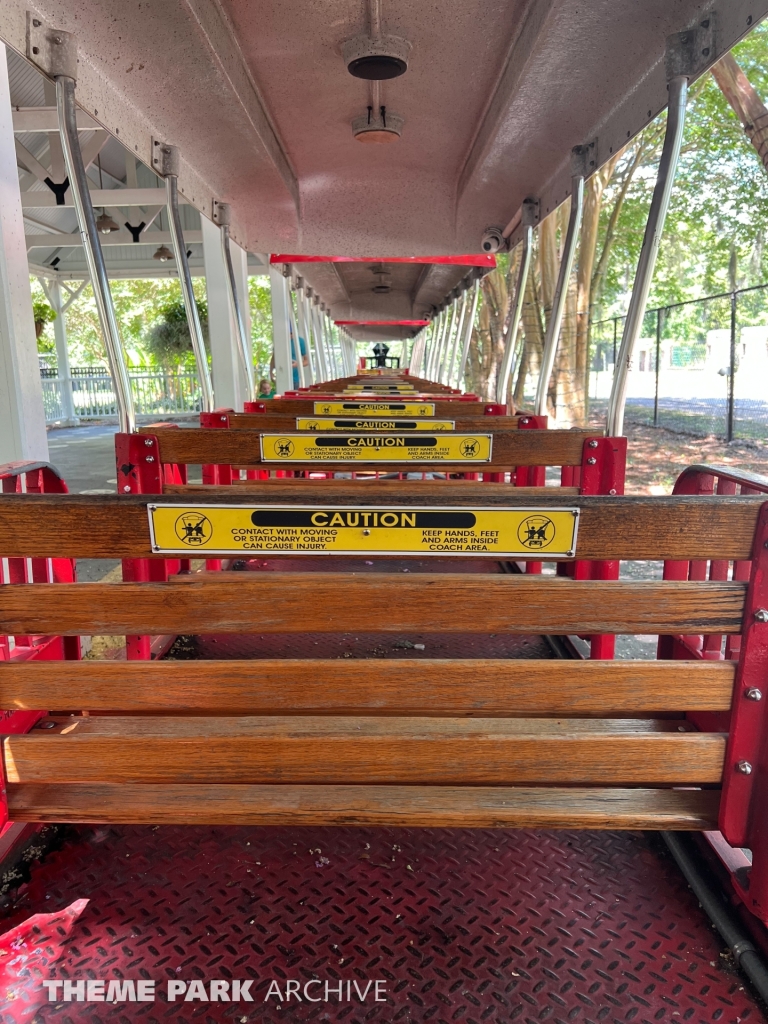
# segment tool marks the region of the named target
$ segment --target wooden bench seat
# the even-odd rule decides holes
[[[729,730],[735,692],[742,704],[743,665],[717,660],[635,662],[477,659],[324,660],[315,657],[240,661],[0,663],[0,706],[10,711],[44,708],[34,730],[2,738],[9,812],[17,820],[595,827],[715,828],[722,782],[730,783]],[[727,562],[751,560],[762,507],[761,497],[576,498],[568,499],[580,517],[575,559],[712,559],[726,568],[710,581],[699,575],[655,582],[461,573],[191,573],[148,582],[0,586],[0,633],[63,635],[167,633],[187,636],[327,633],[522,635],[649,633],[671,638],[742,636],[754,618],[745,577],[728,579]],[[152,557],[147,497],[0,495],[0,552],[15,557]],[[489,487],[499,508],[531,509],[526,498]],[[474,494],[457,489],[436,500],[448,507],[478,505]],[[253,497],[234,488],[220,503],[253,506]],[[539,499],[542,513],[563,503],[554,496]],[[418,484],[403,501],[419,508]],[[265,501],[286,500],[278,488]]]

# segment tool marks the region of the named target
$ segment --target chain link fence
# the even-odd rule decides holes
[[[642,334],[636,346],[629,375],[625,419],[633,423],[663,427],[673,431],[700,436],[712,435],[726,439],[768,439],[768,284],[649,310],[645,316]],[[589,379],[589,402],[592,415],[605,414],[624,325],[624,317],[614,317],[591,324]]]

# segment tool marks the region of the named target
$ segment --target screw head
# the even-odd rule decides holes
[[[738,762],[735,766],[736,770],[740,773],[746,775],[750,775],[753,769],[751,763],[745,760],[743,760]]]
[[[145,460],[146,462],[151,463],[155,461],[155,457],[151,455],[147,455]]]
[[[529,420],[527,417],[521,419],[521,424],[528,424]]]
[[[588,465],[595,465],[597,461],[595,457],[589,457],[586,461]]]
[[[125,492],[129,492],[132,490],[131,489],[130,485],[124,485],[123,487],[123,491]]]
[[[761,622],[768,622],[768,609],[760,608],[755,611],[754,616],[755,620]]]
[[[56,722],[52,721],[43,721],[39,723],[38,728],[45,729],[51,729],[56,727]]]
[[[616,495],[616,493],[617,493],[615,488],[611,488],[609,491],[609,494],[612,495]]]
[[[598,441],[593,439],[588,442],[588,446],[593,449],[598,447]]]
[[[146,447],[152,447],[153,443],[154,443],[152,439],[148,438],[144,441]]]
[[[364,536],[369,536],[371,532],[370,529],[365,529],[362,531],[363,535]]]
[[[751,687],[746,690],[744,695],[746,699],[756,702],[762,700],[763,693],[759,688],[755,687]]]

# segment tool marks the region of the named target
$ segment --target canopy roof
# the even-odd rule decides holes
[[[668,36],[693,27],[695,78],[766,14],[768,0],[731,0],[714,11],[701,0],[465,0],[367,0],[328,0],[324,3],[228,0],[36,0],[36,10],[47,24],[76,34],[79,54],[77,98],[85,110],[137,157],[149,165],[152,138],[179,146],[181,160],[180,188],[188,203],[210,217],[213,199],[232,204],[233,237],[251,252],[407,256],[480,252],[482,234],[492,225],[513,232],[521,205],[528,196],[538,198],[543,217],[569,194],[572,147],[585,146],[587,172],[593,171],[645,126],[666,104],[665,50]],[[409,69],[402,76],[375,86],[349,74],[342,52],[345,42],[371,31],[371,17],[380,19],[380,32],[404,39]],[[410,279],[375,308],[358,309],[350,300],[347,319],[365,319],[375,313],[403,319],[422,315],[413,305],[436,305],[455,284],[438,276],[419,287]],[[370,107],[403,120],[401,138],[388,145],[360,144],[350,125]],[[6,0],[0,7],[0,36],[24,54],[28,0]],[[342,286],[327,275],[328,304],[345,303]],[[412,307],[407,312],[401,296],[409,287]],[[350,274],[371,274],[361,265]]]

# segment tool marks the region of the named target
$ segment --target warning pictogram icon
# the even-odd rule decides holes
[[[288,438],[278,438],[275,444],[275,451],[278,456],[284,458],[289,458],[292,454],[294,450],[294,443]]]
[[[175,532],[182,543],[190,547],[197,547],[205,545],[211,538],[213,531],[212,525],[207,516],[196,512],[186,512],[178,517],[175,524]]]
[[[533,515],[526,518],[520,525],[518,529],[518,538],[523,547],[530,550],[540,550],[549,546],[555,538],[556,528],[551,519],[543,515]]]
[[[479,443],[477,439],[469,437],[471,438],[465,438],[462,442],[460,448],[461,455],[467,458],[473,457],[477,455],[479,447]]]

